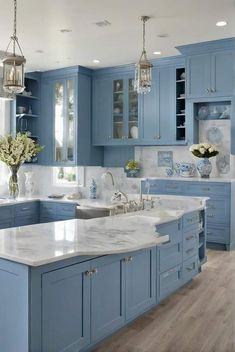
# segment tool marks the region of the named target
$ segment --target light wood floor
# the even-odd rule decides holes
[[[208,263],[203,266],[203,272],[192,281],[148,313],[136,320],[127,327],[121,330],[107,340],[94,351],[97,352],[235,352],[235,251],[231,252],[221,251],[208,251]]]

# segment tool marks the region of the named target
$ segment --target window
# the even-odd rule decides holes
[[[83,186],[84,184],[84,167],[56,167],[54,168],[53,169],[53,183],[58,186]]]

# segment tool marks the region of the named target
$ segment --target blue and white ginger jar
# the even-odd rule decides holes
[[[212,170],[212,165],[209,159],[207,158],[201,158],[199,162],[197,164],[197,169],[201,176],[201,178],[209,178],[210,174]]]

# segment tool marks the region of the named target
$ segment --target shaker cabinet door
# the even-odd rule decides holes
[[[203,54],[191,56],[187,58],[186,79],[186,93],[188,98],[206,97],[210,96],[211,88],[211,79],[210,58],[210,54]]]
[[[86,346],[90,343],[90,278],[85,274],[90,268],[90,263],[86,262],[60,269],[44,274],[42,278],[42,351],[59,352],[76,352]]]
[[[234,71],[235,67],[234,66],[235,58],[234,51],[225,51],[212,54],[211,59],[212,77],[211,84],[211,88],[212,92],[211,96],[232,96],[234,93]]]

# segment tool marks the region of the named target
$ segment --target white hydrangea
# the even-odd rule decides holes
[[[199,152],[203,155],[204,155],[206,151],[204,147],[200,147],[199,150]]]

